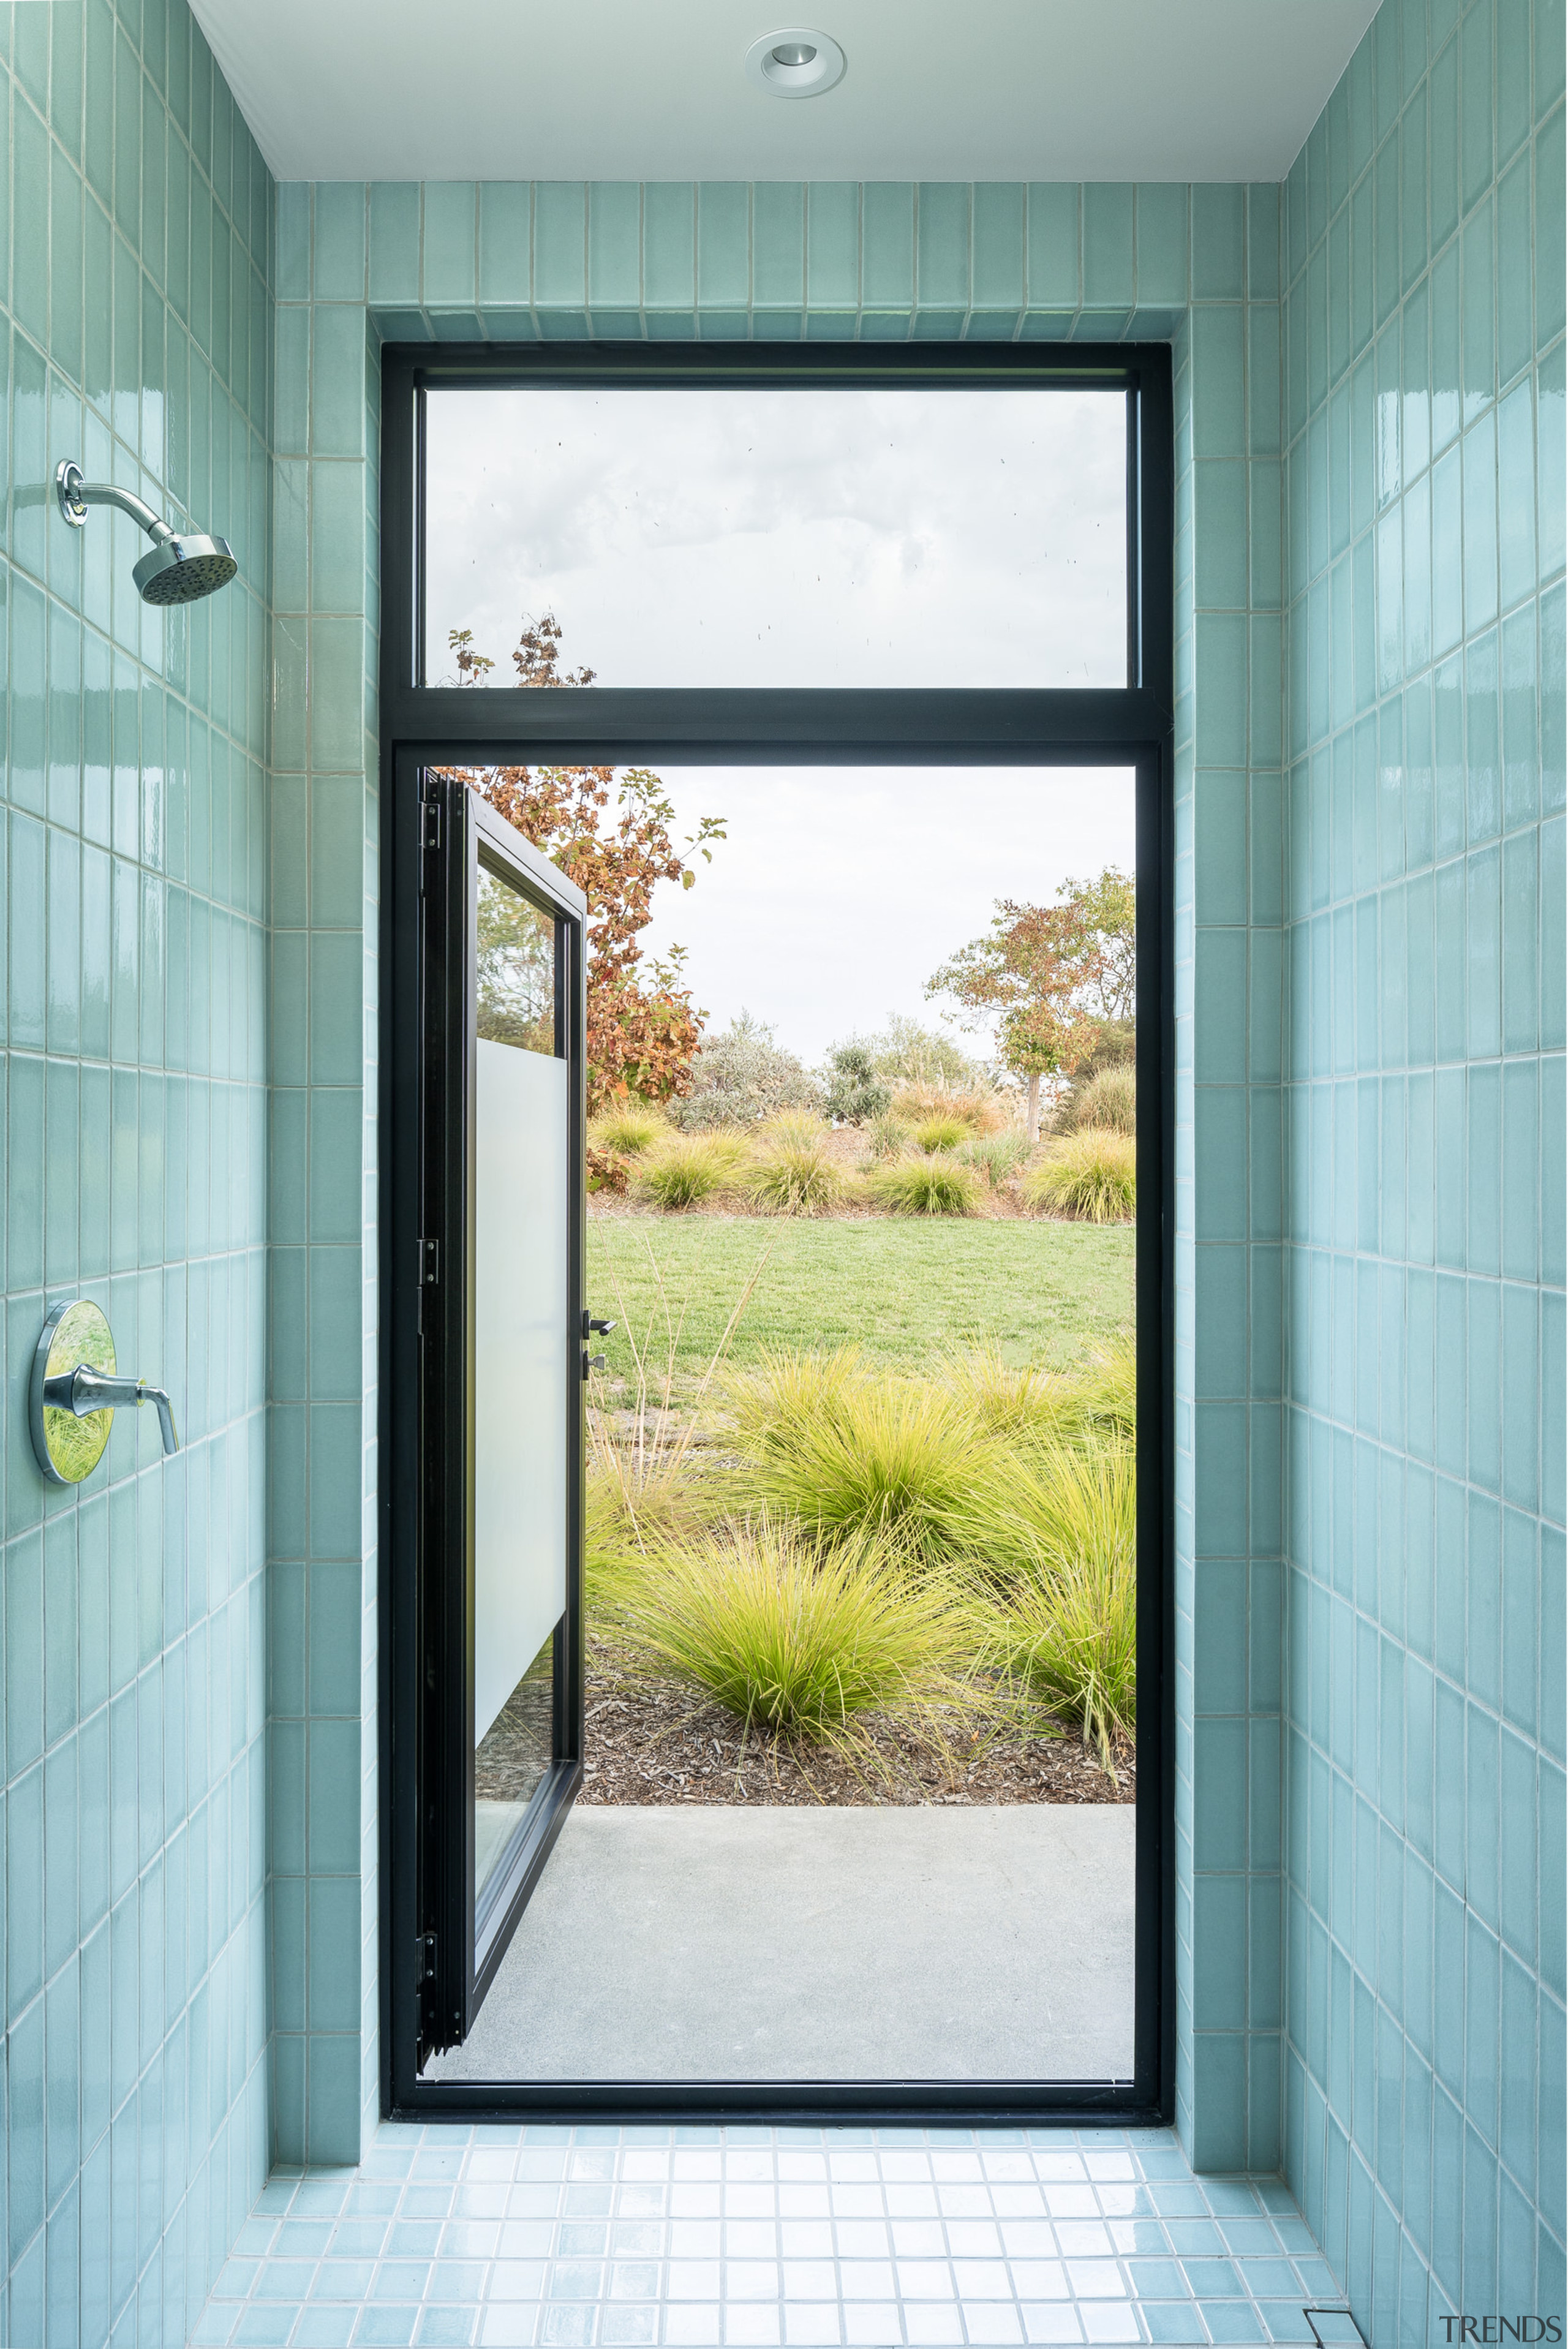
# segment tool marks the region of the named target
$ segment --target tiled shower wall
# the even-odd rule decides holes
[[[266,559],[272,184],[182,0],[63,0],[0,11],[0,388],[8,463],[0,561],[5,624],[5,1422],[4,1445],[5,2338],[17,2344],[180,2343],[266,2171],[263,1732]],[[123,1363],[170,1386],[185,1449],[164,1463],[152,1413],[118,1414],[108,1459],[81,1495],[43,1485],[25,1435],[28,1362],[47,1305],[80,1293],[108,1311]],[[60,522],[48,484],[64,456],[232,539],[241,579],[188,614],[156,615],[138,601],[129,568],[145,543],[131,523],[99,511],[80,535]]]
[[[277,191],[273,1689],[276,2150],[287,2160],[352,2160],[379,2105],[376,1934],[374,1126],[377,839],[375,460],[379,338],[1171,341],[1178,408],[1177,2086],[1181,2123],[1194,2161],[1210,2169],[1278,2166],[1280,2061],[1280,1150],[1281,982],[1280,191],[1270,186],[287,184]]]
[[[1564,2304],[1563,808],[1563,20],[1560,0],[1387,0],[1291,175],[1286,205],[1287,575],[1289,584],[1287,2176],[1365,2325],[1377,2343],[1435,2339],[1440,2313],[1560,2311]]]

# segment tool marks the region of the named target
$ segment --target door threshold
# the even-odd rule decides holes
[[[413,2094],[387,2112],[390,2120],[428,2121],[448,2116],[472,2122],[588,2121],[614,2124],[701,2122],[739,2124],[832,2126],[858,2122],[910,2127],[1169,2127],[1171,2116],[1129,2081],[834,2080],[830,2081],[472,2082],[417,2084]]]

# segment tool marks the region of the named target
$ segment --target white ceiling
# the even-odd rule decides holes
[[[1376,0],[195,0],[196,13],[272,170],[279,179],[938,180],[1277,181],[1287,171],[1375,11]],[[848,70],[836,89],[805,100],[781,101],[748,83],[741,60],[752,40],[792,22],[818,26],[844,47]]]

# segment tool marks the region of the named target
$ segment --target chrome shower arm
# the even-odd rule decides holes
[[[165,1391],[141,1380],[102,1374],[83,1361],[72,1371],[45,1378],[42,1398],[46,1405],[81,1417],[100,1410],[152,1403],[159,1413],[164,1453],[170,1455],[180,1450],[170,1399]]]
[[[67,460],[57,468],[57,492],[63,517],[71,527],[79,528],[85,524],[88,510],[92,505],[114,506],[138,523],[157,546],[168,543],[176,533],[135,493],[110,483],[91,482],[85,481],[78,467]]]

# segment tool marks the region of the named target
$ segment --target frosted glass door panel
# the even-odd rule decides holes
[[[566,1423],[568,1350],[568,1070],[564,1061],[480,1037],[477,1048],[476,1352],[475,1368],[476,1744],[481,1743],[564,1611],[566,1556]]]

